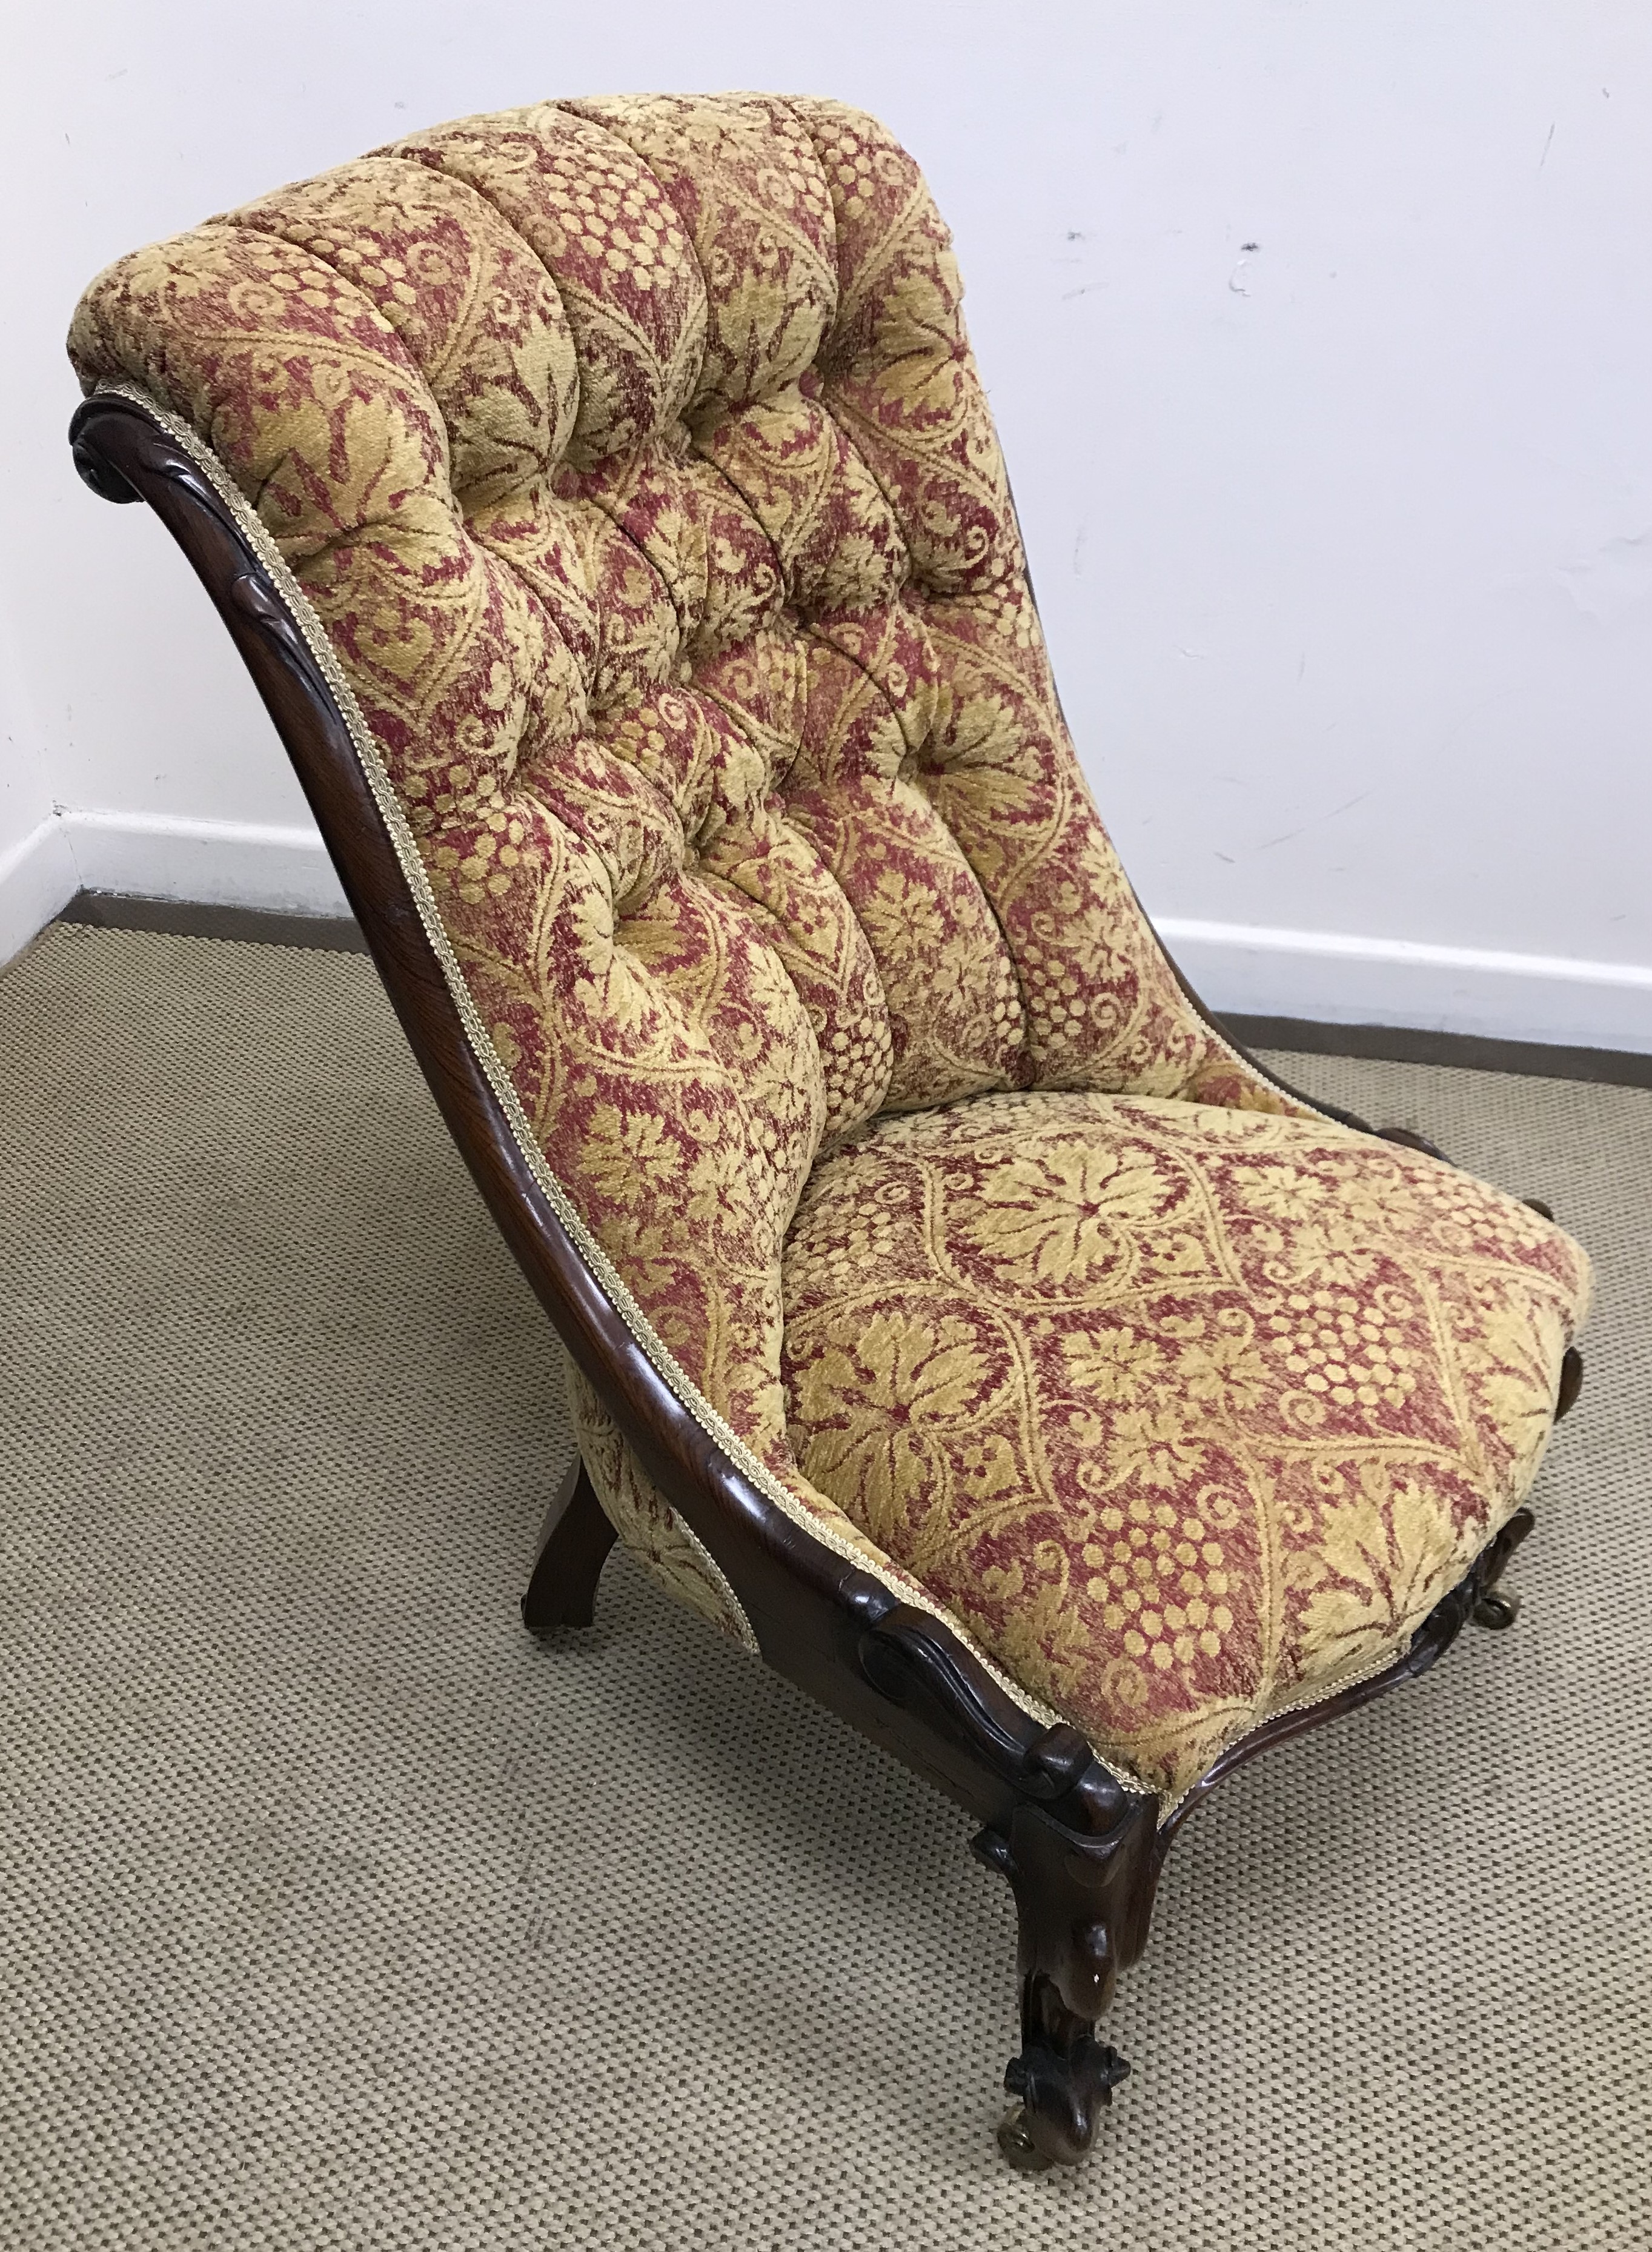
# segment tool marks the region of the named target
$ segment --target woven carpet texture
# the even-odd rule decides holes
[[[35,2252],[422,2247],[617,2252],[1298,2252],[1648,2246],[1652,1979],[1648,1943],[1652,1689],[1652,1092],[1396,1064],[1279,1058],[1312,1091],[1428,1132],[1477,1171],[1550,1201],[1595,1254],[1600,1284],[1583,1397],[1542,1470],[1515,1631],[1468,1634],[1427,1680],[1258,1762],[1214,1794],[1172,1852],[1147,1958],[1126,1977],[1108,2034],[1134,2062],[1086,2168],[1035,2179],[1005,2170],[992,2138],[1014,2030],[1013,1920],[1007,1888],[968,1856],[968,1818],[782,1682],[670,1607],[621,1554],[606,1569],[593,1629],[536,1645],[516,1614],[545,1504],[570,1454],[558,1349],[448,1142],[368,963],[348,955],[55,925],[0,980],[0,2245]]]

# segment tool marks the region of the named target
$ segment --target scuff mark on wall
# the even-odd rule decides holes
[[[1361,803],[1374,794],[1374,788],[1364,791],[1329,811],[1255,848],[1258,852],[1266,851],[1285,843],[1292,841],[1310,831],[1331,821]]]
[[[1557,574],[1579,611],[1606,625],[1614,624],[1652,591],[1652,529],[1635,536],[1609,539],[1591,557],[1557,566]]]

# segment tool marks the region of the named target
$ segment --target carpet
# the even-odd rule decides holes
[[[563,2248],[614,2252],[1180,2252],[1633,2247],[1652,2242],[1652,1969],[1647,1936],[1652,1703],[1652,1091],[1317,1056],[1277,1060],[1311,1091],[1427,1131],[1480,1172],[1551,1201],[1599,1262],[1585,1393],[1541,1473],[1514,1632],[1467,1635],[1427,1680],[1257,1762],[1216,1793],[1172,1852],[1147,1957],[1126,1978],[1107,2033],[1134,2063],[1086,2169],[1029,2179],[1003,2167],[992,2137],[1016,2027],[1009,1891],[968,1857],[968,1820],[793,1689],[672,1609],[621,1554],[607,1566],[592,1630],[536,1645],[516,1616],[544,1505],[570,1451],[556,1345],[447,1139],[368,963],[343,954],[57,925],[0,977],[0,2237],[9,2248]]]

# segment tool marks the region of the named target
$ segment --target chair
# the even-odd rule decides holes
[[[584,1624],[615,1533],[677,1596],[945,1790],[981,1824],[975,1851],[1014,1887],[1023,2031],[1001,2145],[1017,2166],[1078,2161],[1127,2066],[1097,2033],[1118,1970],[1140,1953],[1166,1847],[1216,1782],[1259,1751],[1424,1671],[1472,1613],[1500,1624],[1513,1609],[1496,1586],[1552,1422],[1576,1394],[1587,1262],[1547,1215],[1454,1170],[1424,1143],[1303,1099],[1233,1044],[1178,978],[1118,868],[1061,720],[999,450],[965,337],[950,242],[913,163],[874,121],[829,101],[742,95],[555,102],[427,130],[123,259],[91,285],[73,319],[75,462],[95,492],[156,509],[216,602],[288,746],[390,995],[459,1146],[567,1351],[580,1457],[553,1501],[524,1613],[537,1635]]]

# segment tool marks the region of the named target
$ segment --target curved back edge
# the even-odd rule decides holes
[[[112,502],[147,501],[177,542],[226,626],[288,754],[391,1001],[449,1130],[507,1244],[562,1340],[657,1486],[710,1552],[748,1617],[763,1659],[992,1825],[1029,1799],[1091,1834],[1113,1829],[1140,1799],[1071,1727],[1040,1725],[941,1618],[912,1605],[781,1511],[702,1427],[639,1342],[537,1178],[475,1052],[337,697],[281,590],[225,497],[189,449],[135,398],[103,392],[83,402],[69,427],[76,469],[92,490]]]

